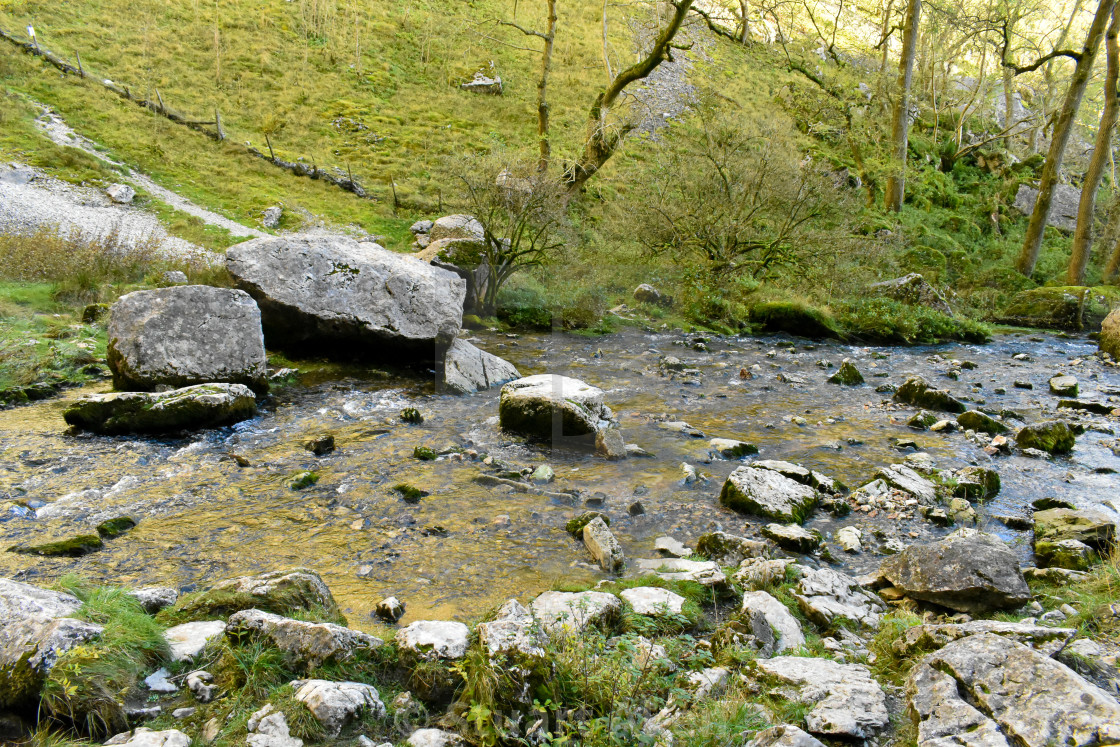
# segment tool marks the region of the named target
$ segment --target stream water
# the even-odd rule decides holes
[[[356,627],[375,627],[368,613],[389,593],[406,602],[410,619],[476,617],[512,595],[526,600],[559,581],[601,578],[583,547],[562,529],[567,519],[600,502],[629,558],[654,557],[653,541],[666,533],[689,544],[713,528],[754,537],[762,523],[719,507],[719,489],[731,470],[752,458],[785,459],[825,472],[854,488],[871,480],[878,467],[905,459],[895,442],[908,437],[944,468],[980,464],[998,469],[1004,485],[999,497],[979,508],[981,527],[999,534],[1029,558],[1030,533],[1010,530],[992,515],[1028,513],[1031,500],[1050,495],[1115,512],[1120,506],[1120,450],[1113,417],[1078,414],[1088,428],[1068,458],[991,457],[962,433],[915,432],[904,424],[914,409],[899,407],[875,387],[916,373],[987,409],[1015,411],[1027,422],[1053,417],[1059,399],[1046,388],[1050,376],[1071,372],[1081,381],[1081,399],[1120,404],[1120,372],[1088,357],[1097,349],[1092,340],[1036,335],[1006,335],[985,346],[953,345],[902,349],[863,347],[781,338],[711,338],[705,351],[693,349],[692,335],[629,330],[601,340],[565,335],[510,336],[481,332],[475,344],[516,363],[523,375],[546,372],[567,374],[603,388],[627,438],[656,456],[615,462],[526,442],[497,428],[497,391],[462,397],[436,394],[431,380],[372,370],[307,364],[299,383],[278,389],[258,417],[230,428],[196,434],[190,439],[113,438],[67,434],[61,415],[67,401],[109,385],[68,392],[66,397],[0,413],[0,500],[0,544],[37,543],[89,531],[101,520],[128,513],[140,524],[99,551],[80,558],[41,558],[0,551],[0,575],[43,584],[67,572],[121,585],[166,584],[188,589],[234,575],[303,566],[319,571]],[[948,531],[918,519],[908,522],[857,512],[839,520],[819,512],[807,524],[828,536],[846,524],[864,527],[868,548],[858,556],[833,552],[852,573],[871,570],[883,559],[875,549],[888,538],[917,543]],[[478,484],[474,477],[496,469],[466,455],[421,462],[412,453],[420,445],[441,451],[486,453],[515,468],[549,463],[557,474],[549,489],[572,497],[549,497]],[[738,438],[760,446],[759,457],[724,461],[707,450],[710,437]],[[842,359],[853,359],[868,383],[852,389],[824,382]],[[659,357],[673,354],[703,374],[690,382],[659,375]],[[324,431],[336,435],[337,450],[318,458],[302,447],[303,440]],[[685,420],[706,435],[699,439],[663,429],[657,420]],[[321,474],[318,484],[296,492],[288,484],[303,469]],[[682,461],[711,476],[708,483],[681,484]],[[404,481],[430,493],[414,505],[392,487]],[[400,422],[403,407],[417,407],[426,418],[420,426]],[[954,381],[946,376],[953,359],[977,364]],[[740,369],[756,366],[755,379],[740,378]],[[645,512],[630,516],[635,500]]]

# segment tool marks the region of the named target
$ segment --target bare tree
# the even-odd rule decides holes
[[[547,12],[547,31],[541,32],[525,28],[512,21],[501,21],[503,25],[510,26],[529,36],[537,37],[543,40],[540,77],[538,83],[538,100],[537,104],[539,153],[538,170],[543,173],[549,169],[551,154],[550,129],[550,108],[547,97],[547,90],[557,26],[556,0],[546,0]]]
[[[922,0],[909,0],[907,9],[895,102],[892,117],[892,165],[893,173],[888,177],[884,204],[889,211],[900,212],[903,203],[905,190],[905,171],[908,149],[910,94],[922,6]]]
[[[1117,43],[1120,32],[1120,15],[1114,6],[1112,13],[1112,18],[1105,36],[1106,58],[1106,74],[1104,86],[1105,101],[1093,151],[1083,183],[1069,264],[1067,270],[1067,284],[1080,286],[1084,283],[1092,246],[1092,233],[1097,193],[1112,146],[1112,137],[1118,117],[1118,94],[1117,87],[1120,80],[1120,48]]]
[[[1101,0],[1078,60],[1064,103],[1055,124],[1050,146],[1040,179],[1039,191],[1016,266],[1017,271],[1029,277],[1034,271],[1041,248],[1044,231],[1049,215],[1053,196],[1053,192],[1064,157],[1065,149],[1073,129],[1073,124],[1093,68],[1096,55],[1116,0]]]
[[[671,0],[674,11],[667,25],[663,28],[646,56],[633,65],[619,73],[608,87],[597,96],[588,113],[585,139],[581,156],[565,172],[563,181],[570,194],[579,190],[613,155],[624,137],[636,127],[633,123],[626,122],[612,124],[609,119],[612,108],[629,85],[647,77],[663,62],[672,60],[673,41],[693,4],[693,0]]]

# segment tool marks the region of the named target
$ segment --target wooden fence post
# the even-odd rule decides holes
[[[79,75],[81,79],[85,79],[85,75],[79,52],[75,50],[75,54],[78,66]]]
[[[269,150],[271,160],[275,162],[276,158],[270,140],[268,133],[265,133],[266,141],[267,146]]]
[[[217,132],[217,136],[219,141],[224,141],[225,137],[222,126],[221,119],[220,111],[217,109],[215,109],[215,123]]]

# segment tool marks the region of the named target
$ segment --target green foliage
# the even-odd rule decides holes
[[[301,490],[308,487],[314,486],[319,481],[320,476],[317,472],[311,471],[303,471],[294,475],[288,486],[293,490]]]
[[[868,644],[868,651],[875,655],[874,663],[869,666],[877,679],[901,686],[905,681],[910,669],[920,656],[902,656],[893,648],[893,644],[903,636],[908,629],[922,623],[921,618],[914,614],[901,611],[893,611],[882,619],[879,629]]]
[[[929,344],[954,340],[976,343],[988,342],[991,332],[987,325],[962,317],[950,317],[926,307],[906,304],[887,298],[870,298],[840,304],[837,316],[839,323],[853,335],[866,341],[888,344]]]
[[[781,332],[815,338],[833,338],[841,336],[836,324],[831,315],[820,309],[815,308],[803,302],[792,301],[761,303],[751,307],[749,317],[752,325],[767,332]]]
[[[432,461],[438,458],[438,453],[429,447],[421,446],[416,446],[413,453],[414,458],[424,461]]]
[[[399,483],[393,486],[393,490],[401,494],[406,502],[414,503],[418,501],[429,494],[428,492],[406,483]]]

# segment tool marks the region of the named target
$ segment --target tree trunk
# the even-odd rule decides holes
[[[547,86],[549,78],[557,24],[556,0],[547,0],[548,12],[548,24],[547,31],[544,37],[544,47],[542,53],[541,74],[538,86],[538,118],[539,158],[538,169],[542,174],[549,169],[551,153],[549,128],[550,122],[550,109],[547,99]]]
[[[1120,32],[1120,15],[1114,5],[1111,22],[1105,35],[1106,58],[1106,74],[1104,86],[1105,101],[1093,151],[1082,189],[1067,276],[1067,285],[1083,285],[1093,243],[1092,234],[1096,195],[1111,151],[1113,133],[1117,120],[1117,85],[1120,78],[1120,48],[1117,43]]]
[[[741,34],[740,39],[741,43],[746,44],[749,42],[750,36],[750,28],[748,14],[749,9],[747,0],[740,0],[741,20]]]
[[[1089,31],[1081,57],[1077,64],[1062,108],[1055,125],[1048,154],[1042,171],[1038,196],[1032,213],[1016,268],[1023,275],[1030,276],[1034,271],[1041,248],[1043,236],[1066,146],[1071,135],[1074,121],[1087,84],[1091,76],[1096,55],[1114,5],[1115,0],[1101,0]]]
[[[913,70],[918,40],[918,33],[921,14],[921,0],[909,0],[903,39],[903,45],[899,67],[898,87],[892,120],[892,164],[893,172],[888,178],[886,190],[886,209],[896,212],[901,210],[904,198],[905,184],[905,167],[907,158],[908,142],[910,93],[913,77]]]
[[[578,191],[612,156],[623,138],[634,126],[626,124],[619,125],[614,132],[608,132],[607,121],[610,110],[627,86],[650,75],[664,61],[669,59],[673,41],[692,5],[694,0],[673,0],[674,13],[667,26],[663,28],[647,56],[618,74],[606,89],[599,94],[589,110],[583,151],[578,161],[570,166],[564,175],[563,182],[570,195]]]
[[[1011,128],[1016,124],[1014,110],[1015,92],[1014,75],[1010,69],[1004,68],[1003,73],[1003,87],[1005,112],[1004,127],[1007,133],[1004,139],[1004,145],[1005,149],[1010,150],[1012,142],[1013,132]]]

